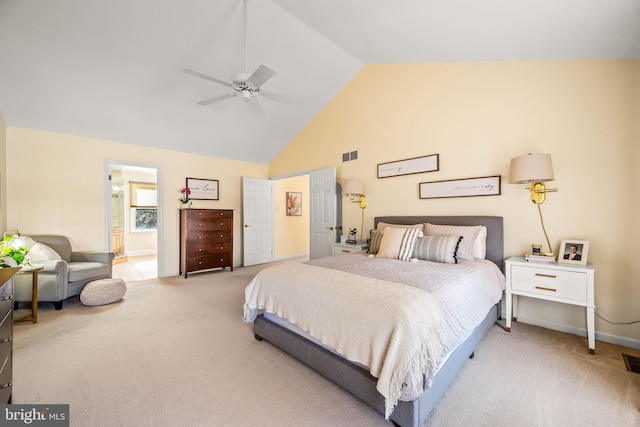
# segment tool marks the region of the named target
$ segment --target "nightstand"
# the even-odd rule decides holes
[[[355,253],[368,250],[369,246],[366,242],[359,241],[355,244],[339,243],[340,242],[334,243],[333,242],[332,255],[340,255],[350,253]]]
[[[506,330],[510,332],[512,318],[517,321],[517,296],[523,296],[585,307],[587,316],[587,330],[589,353],[595,354],[595,339],[594,266],[590,264],[585,265],[561,264],[549,264],[526,261],[524,257],[512,257],[506,260]]]

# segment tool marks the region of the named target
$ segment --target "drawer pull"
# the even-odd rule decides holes
[[[2,301],[11,300],[13,299],[13,295],[11,295],[7,296],[2,297],[1,301],[2,299]]]
[[[221,221],[220,226],[224,226],[224,222],[222,222]]]
[[[202,239],[202,235],[201,237],[199,234],[198,239]]]
[[[543,287],[536,286],[535,288],[537,289],[550,291],[554,292],[558,291],[556,289]]]
[[[349,253],[350,253],[350,251],[345,249],[343,249],[342,252]]]
[[[535,276],[544,277],[552,278],[556,278],[558,276],[554,275],[550,275],[546,274],[535,273]]]
[[[11,382],[4,384],[0,386],[0,389],[3,389],[11,387],[12,383],[11,385]]]
[[[6,338],[0,339],[0,345],[1,343],[12,342],[12,337],[10,337]]]

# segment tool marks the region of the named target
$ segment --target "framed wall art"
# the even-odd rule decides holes
[[[419,184],[419,199],[440,198],[461,197],[484,196],[501,195],[501,176],[489,176],[485,177],[471,178],[441,181],[425,182]]]
[[[286,192],[286,216],[302,216],[302,193],[298,192]]]
[[[186,187],[188,187],[191,193],[189,196],[190,199],[197,200],[219,200],[219,184],[218,180],[214,180],[193,178],[186,178]]]
[[[575,240],[563,240],[560,246],[560,249],[558,253],[558,263],[585,265],[587,264],[589,245],[589,241]]]
[[[377,178],[383,178],[428,172],[437,171],[439,170],[439,155],[437,154],[425,156],[402,160],[384,163],[377,165]]]

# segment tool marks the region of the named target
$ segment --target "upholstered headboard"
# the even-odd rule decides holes
[[[494,216],[387,216],[383,217],[375,217],[374,220],[375,227],[380,222],[395,224],[413,224],[426,223],[446,225],[483,225],[487,227],[486,253],[486,259],[492,261],[499,267],[501,271],[504,271],[504,251],[503,218]]]

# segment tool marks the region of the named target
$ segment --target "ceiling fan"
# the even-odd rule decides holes
[[[266,116],[264,111],[258,100],[259,96],[275,101],[296,105],[304,105],[303,99],[277,93],[262,90],[261,86],[278,73],[269,67],[261,64],[251,75],[247,73],[247,5],[247,0],[243,0],[244,6],[243,14],[244,18],[244,72],[233,75],[230,82],[225,81],[199,72],[188,68],[181,70],[185,73],[232,88],[234,90],[225,94],[197,102],[198,105],[207,106],[226,99],[238,96],[242,98],[256,118],[263,118]]]

